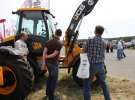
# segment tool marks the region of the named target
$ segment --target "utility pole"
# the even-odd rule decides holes
[[[50,0],[48,0],[48,8],[50,11]]]
[[[5,23],[6,19],[0,19],[0,23],[4,24],[3,25],[3,29],[4,39],[5,37]]]
[[[4,37],[5,39],[5,23],[3,21],[3,27]]]

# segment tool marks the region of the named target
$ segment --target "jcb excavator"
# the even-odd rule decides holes
[[[18,26],[17,30],[16,35],[5,38],[0,45],[0,99],[3,100],[23,100],[29,93],[31,91],[33,75],[37,78],[40,74],[40,68],[42,60],[42,56],[44,45],[46,41],[52,38],[54,31],[55,33],[55,29],[54,22],[53,24],[52,20],[54,17],[50,12],[48,9],[40,8],[21,8],[16,11],[12,13],[18,15]],[[79,84],[81,84],[81,80],[76,77],[76,75],[80,61],[80,59],[79,55],[81,51],[81,50],[77,43],[77,39],[79,32],[79,28],[82,20],[84,16],[88,15],[92,10],[96,4],[98,0],[86,0],[82,2],[82,3],[77,9],[70,23],[70,24],[65,33],[64,47],[65,49],[65,57],[60,58],[60,61],[62,64],[61,68],[68,68],[68,73],[72,68],[72,72],[74,80]],[[18,38],[19,35],[21,31],[24,31],[28,33],[28,40],[26,41],[29,50],[28,61],[30,64],[30,68],[27,64],[23,59],[19,56],[14,48],[14,43]],[[33,73],[34,70],[34,75]]]

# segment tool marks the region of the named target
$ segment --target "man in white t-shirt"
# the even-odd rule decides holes
[[[25,42],[28,38],[28,36],[26,32],[21,32],[19,36],[19,39],[15,42],[14,46],[16,51],[18,54],[18,55],[22,56],[25,60],[27,60],[27,56],[29,52],[27,45]]]

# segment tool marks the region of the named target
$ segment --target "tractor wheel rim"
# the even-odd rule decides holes
[[[14,80],[13,84],[5,86],[0,87],[0,94],[3,95],[8,95],[14,92],[16,88],[17,84],[17,81],[16,76],[13,70],[8,67],[3,66],[3,73],[8,73],[12,74],[12,75],[14,79]],[[5,78],[5,77],[4,76],[4,78]]]

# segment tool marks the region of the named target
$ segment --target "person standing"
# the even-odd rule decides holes
[[[95,37],[91,39],[92,38],[88,39],[88,40],[84,48],[84,50],[87,54],[89,60],[90,66],[90,78],[86,79],[84,79],[84,83],[83,90],[84,100],[91,100],[91,90],[92,80],[92,76],[96,75],[98,80],[99,80],[99,82],[103,91],[104,96],[105,100],[111,100],[111,99],[108,87],[105,80],[106,78],[104,65],[105,53],[105,43],[102,38],[103,37],[101,37],[104,31],[104,28],[101,26],[99,25],[95,27]]]
[[[124,51],[125,48],[124,41],[121,40],[123,48],[122,51],[122,57],[124,57],[125,59],[126,55]]]
[[[16,51],[18,55],[20,55],[27,65],[28,70],[29,69],[32,80],[34,80],[34,79],[33,72],[34,74],[32,67],[31,67],[29,62],[27,58],[28,58],[29,50],[27,45],[26,42],[28,38],[28,34],[26,32],[22,31],[19,35],[19,39],[14,43],[15,52]]]
[[[19,36],[19,38],[14,44],[15,49],[19,55],[23,57],[25,61],[26,60],[27,62],[27,57],[29,52],[26,42],[28,38],[28,36],[26,32],[21,32]]]
[[[110,52],[113,53],[113,44],[114,43],[110,42]]]
[[[118,41],[117,48],[117,59],[120,60],[122,59],[123,53],[123,46],[121,41],[122,40]]]
[[[42,68],[42,70],[46,70],[46,67],[43,66],[47,66],[48,68],[49,76],[47,81],[46,96],[48,98],[50,99],[48,100],[57,100],[56,98],[58,97],[54,96],[55,89],[57,84],[58,76],[58,59],[60,52],[60,51],[62,47],[62,43],[60,42],[60,38],[62,34],[62,31],[59,29],[57,29],[53,38],[53,39],[50,40],[45,43],[45,46],[43,54],[43,63],[44,61]]]
[[[107,42],[106,47],[106,53],[109,53],[110,46],[109,42]]]

